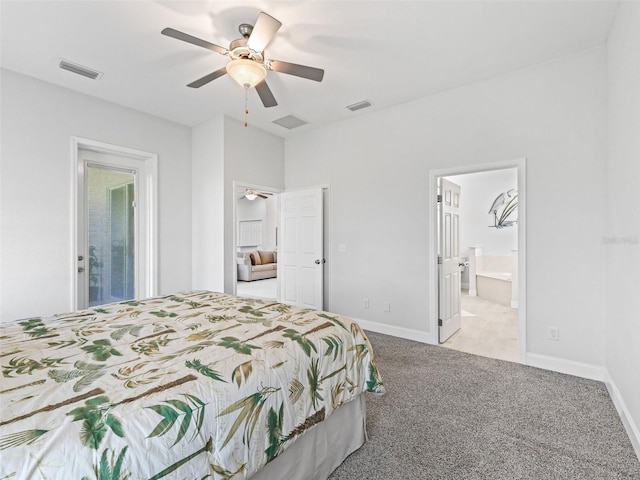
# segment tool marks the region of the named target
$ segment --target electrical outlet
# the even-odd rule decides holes
[[[346,253],[347,249],[346,244],[342,243],[341,242],[338,246],[338,252],[342,253]]]
[[[559,328],[557,327],[548,327],[548,339],[554,341],[559,341]]]
[[[390,312],[390,302],[384,302],[384,311],[386,312]]]
[[[369,307],[369,299],[367,298],[363,298],[362,303],[363,308],[368,309]]]

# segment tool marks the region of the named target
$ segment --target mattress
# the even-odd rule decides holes
[[[344,406],[360,398],[362,392],[385,393],[368,338],[356,323],[344,316],[258,300],[244,299],[220,293],[197,291],[106,305],[74,313],[32,318],[0,325],[2,379],[0,386],[0,478],[155,479],[248,479]]]

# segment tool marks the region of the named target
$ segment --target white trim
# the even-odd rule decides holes
[[[606,369],[600,366],[537,354],[527,354],[526,365],[533,367],[602,382],[604,383],[628,435],[637,457],[640,459],[640,430],[634,421],[617,387]],[[355,321],[365,330],[429,344],[438,344],[437,338],[429,333],[370,321],[351,317]]]
[[[605,371],[603,367],[597,365],[538,354],[528,353],[526,364],[529,366],[593,380],[601,381],[605,381]]]
[[[84,169],[78,160],[78,153],[80,149],[101,153],[116,155],[143,162],[139,182],[144,182],[144,193],[148,207],[145,217],[145,228],[147,233],[145,244],[145,257],[144,284],[137,296],[143,298],[155,296],[158,291],[158,199],[158,158],[157,154],[80,137],[71,136],[71,154],[73,178],[71,193],[71,213],[72,217],[71,226],[72,233],[71,252],[71,279],[70,310],[78,310],[77,277],[78,233],[77,229],[78,205],[78,177],[82,174]]]
[[[431,231],[428,244],[428,280],[430,287],[428,292],[428,299],[430,307],[427,320],[433,344],[438,344],[438,307],[437,248],[438,244],[437,233],[437,181],[439,177],[506,169],[511,168],[517,168],[518,182],[518,196],[519,200],[518,211],[518,286],[519,290],[518,327],[518,346],[520,363],[527,364],[526,320],[526,182],[526,157],[512,160],[429,171],[428,188],[428,220]]]
[[[324,265],[324,282],[327,287],[323,293],[325,301],[323,308],[327,311],[332,311],[331,305],[332,291],[332,278],[331,274],[333,257],[332,222],[332,201],[330,184],[321,185],[323,192],[323,203],[326,197],[327,203],[327,208],[325,209],[323,204],[323,214],[327,220],[323,226],[324,233],[323,234],[327,241],[326,243],[323,243],[323,256],[328,261]]]
[[[412,340],[423,343],[430,344],[437,344],[437,337],[434,341],[433,335],[430,333],[381,323],[350,317],[353,320],[357,322],[362,329],[377,333],[379,333],[401,338]]]
[[[621,394],[606,368],[596,365],[543,355],[529,353],[527,356],[527,365],[529,366],[602,382],[603,382],[607,388],[608,392],[627,433],[633,448],[640,461],[640,428],[636,424]]]
[[[640,430],[634,421],[618,389],[613,380],[610,376],[608,370],[605,369],[604,373],[605,377],[604,382],[606,386],[615,407],[628,435],[637,457],[640,461]]]

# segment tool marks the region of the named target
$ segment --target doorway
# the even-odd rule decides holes
[[[234,182],[235,203],[234,207],[235,243],[235,283],[236,295],[243,297],[256,298],[276,301],[278,297],[277,265],[278,255],[278,190],[270,187],[262,187]]]
[[[273,187],[261,186],[235,181],[233,185],[234,198],[233,209],[234,232],[233,239],[233,295],[279,301],[283,303],[321,310],[329,308],[330,302],[330,186],[326,185],[292,190],[285,192]],[[270,264],[272,253],[276,271],[269,272],[269,266],[257,268],[250,254],[257,251],[260,256],[264,251]],[[253,274],[247,283],[247,268],[257,271],[256,282]],[[268,270],[264,274],[258,270]],[[252,196],[247,198],[247,192]]]
[[[525,229],[525,159],[491,165],[433,171],[430,177],[434,200],[431,204],[430,223],[434,229],[431,250],[436,260],[432,273],[435,289],[430,296],[436,303],[433,320],[434,342],[448,348],[503,360],[526,363],[526,346]],[[459,229],[448,228],[441,211],[449,211],[437,200],[438,186],[448,182],[460,188]],[[458,258],[449,258],[449,263],[455,263],[453,271],[443,272],[445,246],[451,252],[459,251]],[[459,237],[459,247],[443,243],[443,236],[447,229]],[[453,285],[455,277],[460,281],[455,295],[443,295],[447,285]],[[460,315],[455,329],[451,328],[456,310]],[[442,338],[444,319],[449,327],[443,329],[450,338]],[[452,305],[455,300],[458,306]]]
[[[155,295],[156,255],[156,155],[92,141],[74,138],[74,169],[77,173],[74,208],[74,230],[76,241],[74,249],[75,306],[79,309]]]

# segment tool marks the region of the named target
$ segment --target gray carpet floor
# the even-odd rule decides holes
[[[577,479],[582,480],[631,479],[640,480],[640,464],[613,404],[603,383],[511,363],[463,353],[440,347],[368,332],[387,391],[386,395],[379,397],[367,394],[367,426],[369,441],[349,457],[331,476],[331,480],[381,479],[390,480],[429,479],[454,480]]]

